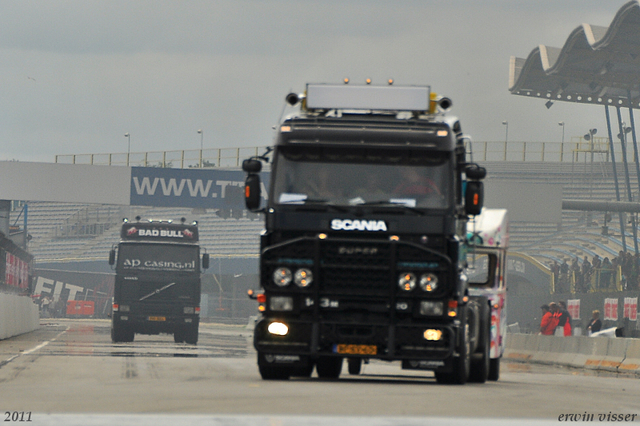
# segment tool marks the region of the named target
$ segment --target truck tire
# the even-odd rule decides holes
[[[316,367],[317,373],[319,378],[326,379],[338,379],[340,375],[342,369],[343,359],[342,357],[320,357],[317,362]]]
[[[135,333],[130,327],[121,324],[113,323],[111,330],[112,343],[129,342],[133,342]]]
[[[477,383],[485,383],[488,377],[490,366],[490,356],[491,332],[490,328],[491,324],[491,314],[490,307],[486,298],[481,298],[478,305],[479,311],[479,326],[476,352],[471,355],[471,365],[469,381]]]
[[[490,359],[489,367],[488,380],[493,381],[497,381],[499,380],[500,372],[500,358],[496,358],[494,359]]]
[[[307,357],[307,365],[304,367],[296,367],[292,369],[291,373],[291,377],[300,377],[307,378],[311,377],[312,374],[315,367],[315,361],[309,357]]]
[[[187,344],[191,344],[196,345],[198,341],[198,327],[197,325],[193,326],[188,327],[185,329],[184,340]]]
[[[179,327],[177,327],[174,331],[174,342],[177,343],[184,343],[185,341],[185,331],[183,328]]]
[[[464,326],[462,330],[463,336],[463,342],[458,348],[458,356],[453,358],[453,370],[450,372],[440,372],[436,371],[435,375],[438,383],[443,384],[465,384],[469,378],[470,368],[470,349],[471,343],[470,341],[468,316],[465,308],[461,310],[462,312],[462,318]]]
[[[288,380],[292,373],[291,367],[287,366],[278,365],[273,363],[268,362],[265,355],[261,353],[258,353],[258,363],[259,371],[263,380]]]
[[[347,360],[348,364],[348,371],[350,375],[358,375],[361,373],[362,359],[360,358],[350,358]]]

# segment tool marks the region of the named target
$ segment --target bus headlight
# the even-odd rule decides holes
[[[302,269],[298,269],[295,273],[294,277],[294,281],[297,286],[301,288],[305,288],[311,284],[313,280],[313,275],[310,269],[303,268]]]
[[[414,274],[412,273],[404,273],[399,276],[398,283],[399,288],[405,291],[409,291],[413,290],[416,286],[416,278]]]
[[[273,281],[276,285],[280,287],[284,287],[288,285],[292,280],[292,273],[290,269],[285,267],[282,267],[275,270],[273,274]]]
[[[428,273],[421,276],[419,284],[421,289],[426,292],[431,292],[435,291],[438,287],[438,277],[432,273]]]

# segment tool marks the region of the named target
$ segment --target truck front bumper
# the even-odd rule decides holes
[[[454,355],[459,335],[460,325],[453,322],[447,324],[426,322],[419,324],[402,323],[393,325],[385,324],[334,322],[325,322],[321,324],[316,322],[269,317],[265,317],[256,324],[254,335],[254,346],[258,352],[265,354],[282,355],[295,355],[316,357],[323,356],[343,356],[379,359],[391,361],[398,360],[429,361],[450,359]],[[284,329],[280,324],[286,325],[286,333],[282,334]]]
[[[199,327],[199,315],[187,315],[179,316],[162,314],[148,315],[144,315],[127,312],[114,312],[113,317],[113,322],[125,325],[140,334],[157,334],[164,333],[173,334],[178,328],[187,327]]]

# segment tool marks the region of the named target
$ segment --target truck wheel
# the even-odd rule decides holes
[[[311,377],[312,374],[315,366],[315,364],[314,360],[309,357],[308,359],[307,357],[307,365],[304,367],[297,367],[292,369],[291,376],[294,377],[302,377],[307,378]]]
[[[342,369],[343,357],[320,357],[317,362],[316,368],[317,372],[319,378],[328,379],[338,379],[340,375]]]
[[[490,346],[491,342],[490,337],[490,308],[485,302],[484,305],[480,305],[480,317],[479,332],[476,352],[471,357],[471,367],[469,379],[470,382],[481,383],[485,383],[488,377],[490,365]]]
[[[453,359],[453,371],[446,373],[436,371],[435,375],[438,383],[445,384],[465,384],[469,378],[470,366],[470,345],[471,345],[469,333],[469,326],[466,313],[466,311],[463,316],[465,325],[463,329],[463,343],[458,349],[459,355]]]
[[[500,370],[500,358],[496,358],[494,359],[490,359],[489,366],[488,380],[492,381],[496,381],[499,380]]]
[[[117,325],[117,323],[113,323],[111,330],[111,337],[113,343],[126,342],[133,342],[134,338],[134,331],[128,327],[121,325]]]
[[[191,326],[187,328],[186,329],[184,333],[184,340],[187,344],[191,344],[196,345],[198,341],[198,326]]]
[[[276,365],[267,361],[264,354],[258,353],[258,363],[259,371],[263,380],[288,380],[292,374],[291,367],[287,366]]]
[[[122,332],[120,328],[115,326],[116,325],[112,325],[111,332],[111,338],[113,343],[116,343],[123,342]]]
[[[174,332],[174,342],[177,343],[181,343],[185,342],[185,330],[181,327],[177,327]]]
[[[485,341],[483,348],[479,349],[480,353],[476,352],[473,356],[474,359],[471,360],[471,367],[469,377],[469,382],[481,383],[485,383],[488,377],[490,366],[489,341]]]
[[[348,371],[350,375],[358,375],[361,373],[362,359],[360,358],[350,358],[347,360],[348,364]]]

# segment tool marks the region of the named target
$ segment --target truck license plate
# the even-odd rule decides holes
[[[149,321],[166,321],[166,317],[160,316],[152,316],[148,317]]]
[[[337,344],[334,349],[335,353],[342,354],[347,354],[370,355],[377,355],[377,345],[363,345],[341,344]]]

